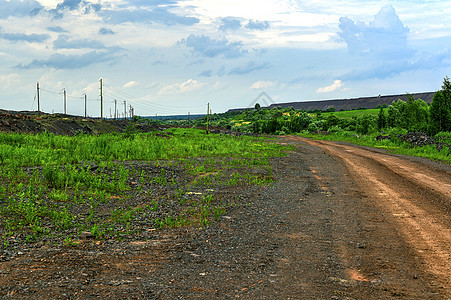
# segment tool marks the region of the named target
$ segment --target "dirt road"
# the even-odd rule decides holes
[[[299,143],[300,149],[306,145],[320,148],[327,154],[338,160],[347,169],[343,175],[351,178],[357,190],[350,189],[349,194],[362,196],[355,208],[361,207],[365,210],[357,215],[351,214],[370,236],[375,235],[370,239],[366,238],[362,253],[361,258],[365,263],[360,266],[360,270],[350,265],[347,274],[351,280],[375,282],[379,281],[388,283],[388,278],[384,278],[388,271],[398,273],[389,280],[394,283],[402,279],[401,274],[407,278],[418,280],[418,272],[423,273],[422,278],[433,294],[427,296],[413,283],[409,290],[410,280],[404,284],[405,291],[395,292],[394,296],[406,296],[419,299],[430,298],[434,293],[440,298],[450,299],[451,295],[451,168],[446,165],[435,163],[424,159],[393,156],[377,150],[324,141],[314,141],[298,137],[288,137],[289,140]],[[328,191],[330,182],[335,179],[327,175],[327,170],[323,170],[323,176],[315,175],[324,191]],[[356,254],[343,246],[342,258],[349,263]],[[386,226],[387,231],[378,233]],[[318,174],[317,170],[312,169],[313,173]],[[343,244],[350,243],[349,239]]]
[[[75,246],[29,248],[23,249],[11,260],[0,262],[0,297],[7,299],[36,299],[40,298],[73,299],[101,298],[124,299],[358,299],[451,299],[451,232],[451,166],[414,158],[405,158],[369,149],[330,142],[314,141],[297,137],[282,137],[281,142],[296,145],[287,157],[271,159],[271,164],[276,182],[265,188],[255,187],[235,189],[240,201],[218,222],[205,229],[187,228],[158,231],[151,237],[122,241],[84,241]]]

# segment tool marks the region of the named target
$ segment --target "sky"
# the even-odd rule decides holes
[[[102,78],[103,116],[114,116],[114,110],[122,114],[132,106],[135,114],[145,116],[206,113],[208,102],[213,113],[224,112],[231,108],[251,107],[257,102],[264,106],[274,103],[335,99],[435,91],[440,89],[444,78],[451,75],[451,0],[364,0],[314,0],[227,0],[116,0],[110,1],[88,0],[0,0],[0,109],[17,110],[37,110],[37,83],[39,82],[39,101],[41,111],[59,113],[64,111],[64,89],[66,93],[66,113],[76,115],[85,115],[85,94],[87,116],[100,117],[100,78]],[[264,91],[268,96],[259,97]]]

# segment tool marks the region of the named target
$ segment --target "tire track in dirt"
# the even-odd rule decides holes
[[[450,225],[451,219],[450,215],[451,199],[451,172],[440,170],[435,170],[420,164],[411,162],[398,157],[347,145],[343,145],[326,141],[314,141],[298,137],[291,138],[318,147],[339,158],[348,166],[350,172],[354,179],[362,188],[365,194],[374,199],[374,204],[392,215],[392,220],[396,228],[424,261],[425,269],[436,277],[439,286],[443,287],[446,295],[451,296],[451,230]]]

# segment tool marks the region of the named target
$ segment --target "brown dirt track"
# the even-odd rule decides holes
[[[385,299],[451,299],[451,166],[420,159],[391,155],[379,150],[289,136],[281,138],[281,142],[295,145],[295,150],[290,152],[287,157],[271,159],[271,163],[276,182],[265,188],[252,187],[231,191],[234,195],[239,193],[241,201],[216,223],[205,229],[185,228],[174,230],[155,231],[153,236],[124,242],[86,240],[78,245],[61,247],[45,247],[24,249],[11,260],[0,262],[0,299],[78,299],[101,298],[124,299]]]

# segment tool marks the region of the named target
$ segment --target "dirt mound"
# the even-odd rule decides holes
[[[161,130],[158,126],[147,123],[139,123],[133,122],[132,126],[130,120],[123,119],[119,120],[105,119],[104,120],[88,118],[83,118],[78,116],[74,116],[58,114],[39,114],[36,112],[20,112],[0,110],[0,132],[11,132],[36,134],[39,133],[47,132],[59,135],[74,135],[79,133],[92,134],[96,134],[116,132],[124,132],[131,129],[146,132]]]

